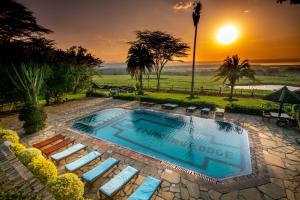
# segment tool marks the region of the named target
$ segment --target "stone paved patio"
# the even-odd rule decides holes
[[[138,102],[131,102],[118,100],[98,98],[85,98],[87,99],[69,102],[62,105],[47,107],[48,119],[48,127],[44,130],[38,133],[28,136],[22,136],[22,142],[29,146],[34,143],[58,133],[67,135],[88,146],[88,150],[97,150],[103,153],[104,158],[111,156],[121,160],[119,167],[115,168],[91,185],[86,187],[86,196],[97,199],[97,188],[126,166],[130,165],[140,170],[140,174],[136,180],[126,186],[125,189],[118,193],[116,199],[126,199],[132,192],[143,180],[146,176],[150,175],[162,180],[162,184],[160,189],[153,199],[159,200],[164,199],[168,200],[175,199],[253,199],[286,199],[295,200],[300,199],[300,147],[295,141],[295,137],[300,137],[299,133],[292,129],[285,129],[279,128],[272,122],[263,122],[260,117],[247,115],[235,114],[226,114],[225,121],[229,121],[233,122],[238,119],[244,121],[244,127],[249,133],[250,146],[251,150],[253,174],[246,176],[226,180],[218,183],[212,182],[204,177],[194,175],[173,166],[167,165],[163,162],[93,138],[70,130],[68,127],[75,119],[106,108],[117,107],[126,108],[130,109],[139,107]],[[18,120],[16,115],[9,116],[0,118],[0,122],[7,127],[21,132],[21,124]],[[65,160],[61,161],[58,167],[60,173],[64,172],[63,165],[81,156],[84,152],[80,152]],[[100,161],[98,160],[75,172],[79,175],[86,171]],[[186,114],[184,108],[179,108],[171,112]],[[159,105],[151,108],[161,110]],[[112,150],[112,152],[107,152],[107,150]],[[197,112],[193,114],[200,115]]]

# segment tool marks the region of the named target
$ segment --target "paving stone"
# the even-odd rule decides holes
[[[257,189],[253,188],[249,188],[249,189],[242,190],[239,192],[239,196],[243,197],[245,199],[258,200],[262,200],[263,198],[262,199],[262,195]]]
[[[182,188],[181,186],[180,190],[181,196],[182,199],[187,200],[189,199],[189,193],[187,189],[186,188]]]
[[[269,153],[265,154],[264,155],[265,161],[269,164],[280,167],[285,168],[285,167],[280,157],[273,155]]]
[[[275,184],[271,183],[267,184],[266,184],[258,187],[260,191],[261,191],[267,195],[273,198],[274,199],[279,199],[285,197],[286,197],[286,195],[284,189]]]
[[[161,178],[166,180],[167,181],[171,183],[179,183],[180,181],[180,174],[175,172],[168,169],[164,170],[164,171],[161,176]]]
[[[238,191],[232,191],[234,192],[230,192],[221,196],[221,200],[233,200],[238,198]]]
[[[285,187],[291,190],[295,190],[297,187],[299,183],[286,180],[284,182]]]
[[[182,178],[182,183],[185,184],[188,190],[191,197],[198,198],[200,197],[200,193],[199,186],[197,184],[187,180],[183,179]]]
[[[286,154],[286,158],[290,160],[296,161],[300,161],[300,158],[298,156],[291,154]]]
[[[174,194],[171,192],[162,192],[162,198],[166,200],[172,200],[174,198]]]
[[[222,194],[214,190],[209,190],[208,192],[209,196],[212,200],[215,200],[219,199],[219,198],[221,195]]]
[[[296,200],[295,197],[294,193],[290,190],[288,188],[286,191],[287,199],[290,200]]]
[[[262,138],[260,138],[260,140],[262,144],[263,145],[267,147],[276,147],[277,145],[275,141],[274,143],[274,141]]]

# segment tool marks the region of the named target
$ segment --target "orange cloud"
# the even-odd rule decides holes
[[[192,2],[190,1],[184,2],[183,1],[176,3],[173,7],[173,9],[178,10],[185,10],[189,9],[192,5]]]

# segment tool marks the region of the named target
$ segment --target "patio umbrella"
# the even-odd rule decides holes
[[[288,89],[287,86],[284,86],[284,87],[277,91],[263,97],[264,100],[267,100],[275,102],[279,102],[280,104],[279,112],[278,116],[280,117],[282,112],[283,105],[284,103],[295,104],[300,104],[300,97],[296,94]]]

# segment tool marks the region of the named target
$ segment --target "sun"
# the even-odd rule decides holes
[[[225,25],[218,30],[217,35],[217,41],[222,44],[225,45],[227,45],[233,43],[237,39],[239,35],[239,31],[237,27],[233,25]]]

